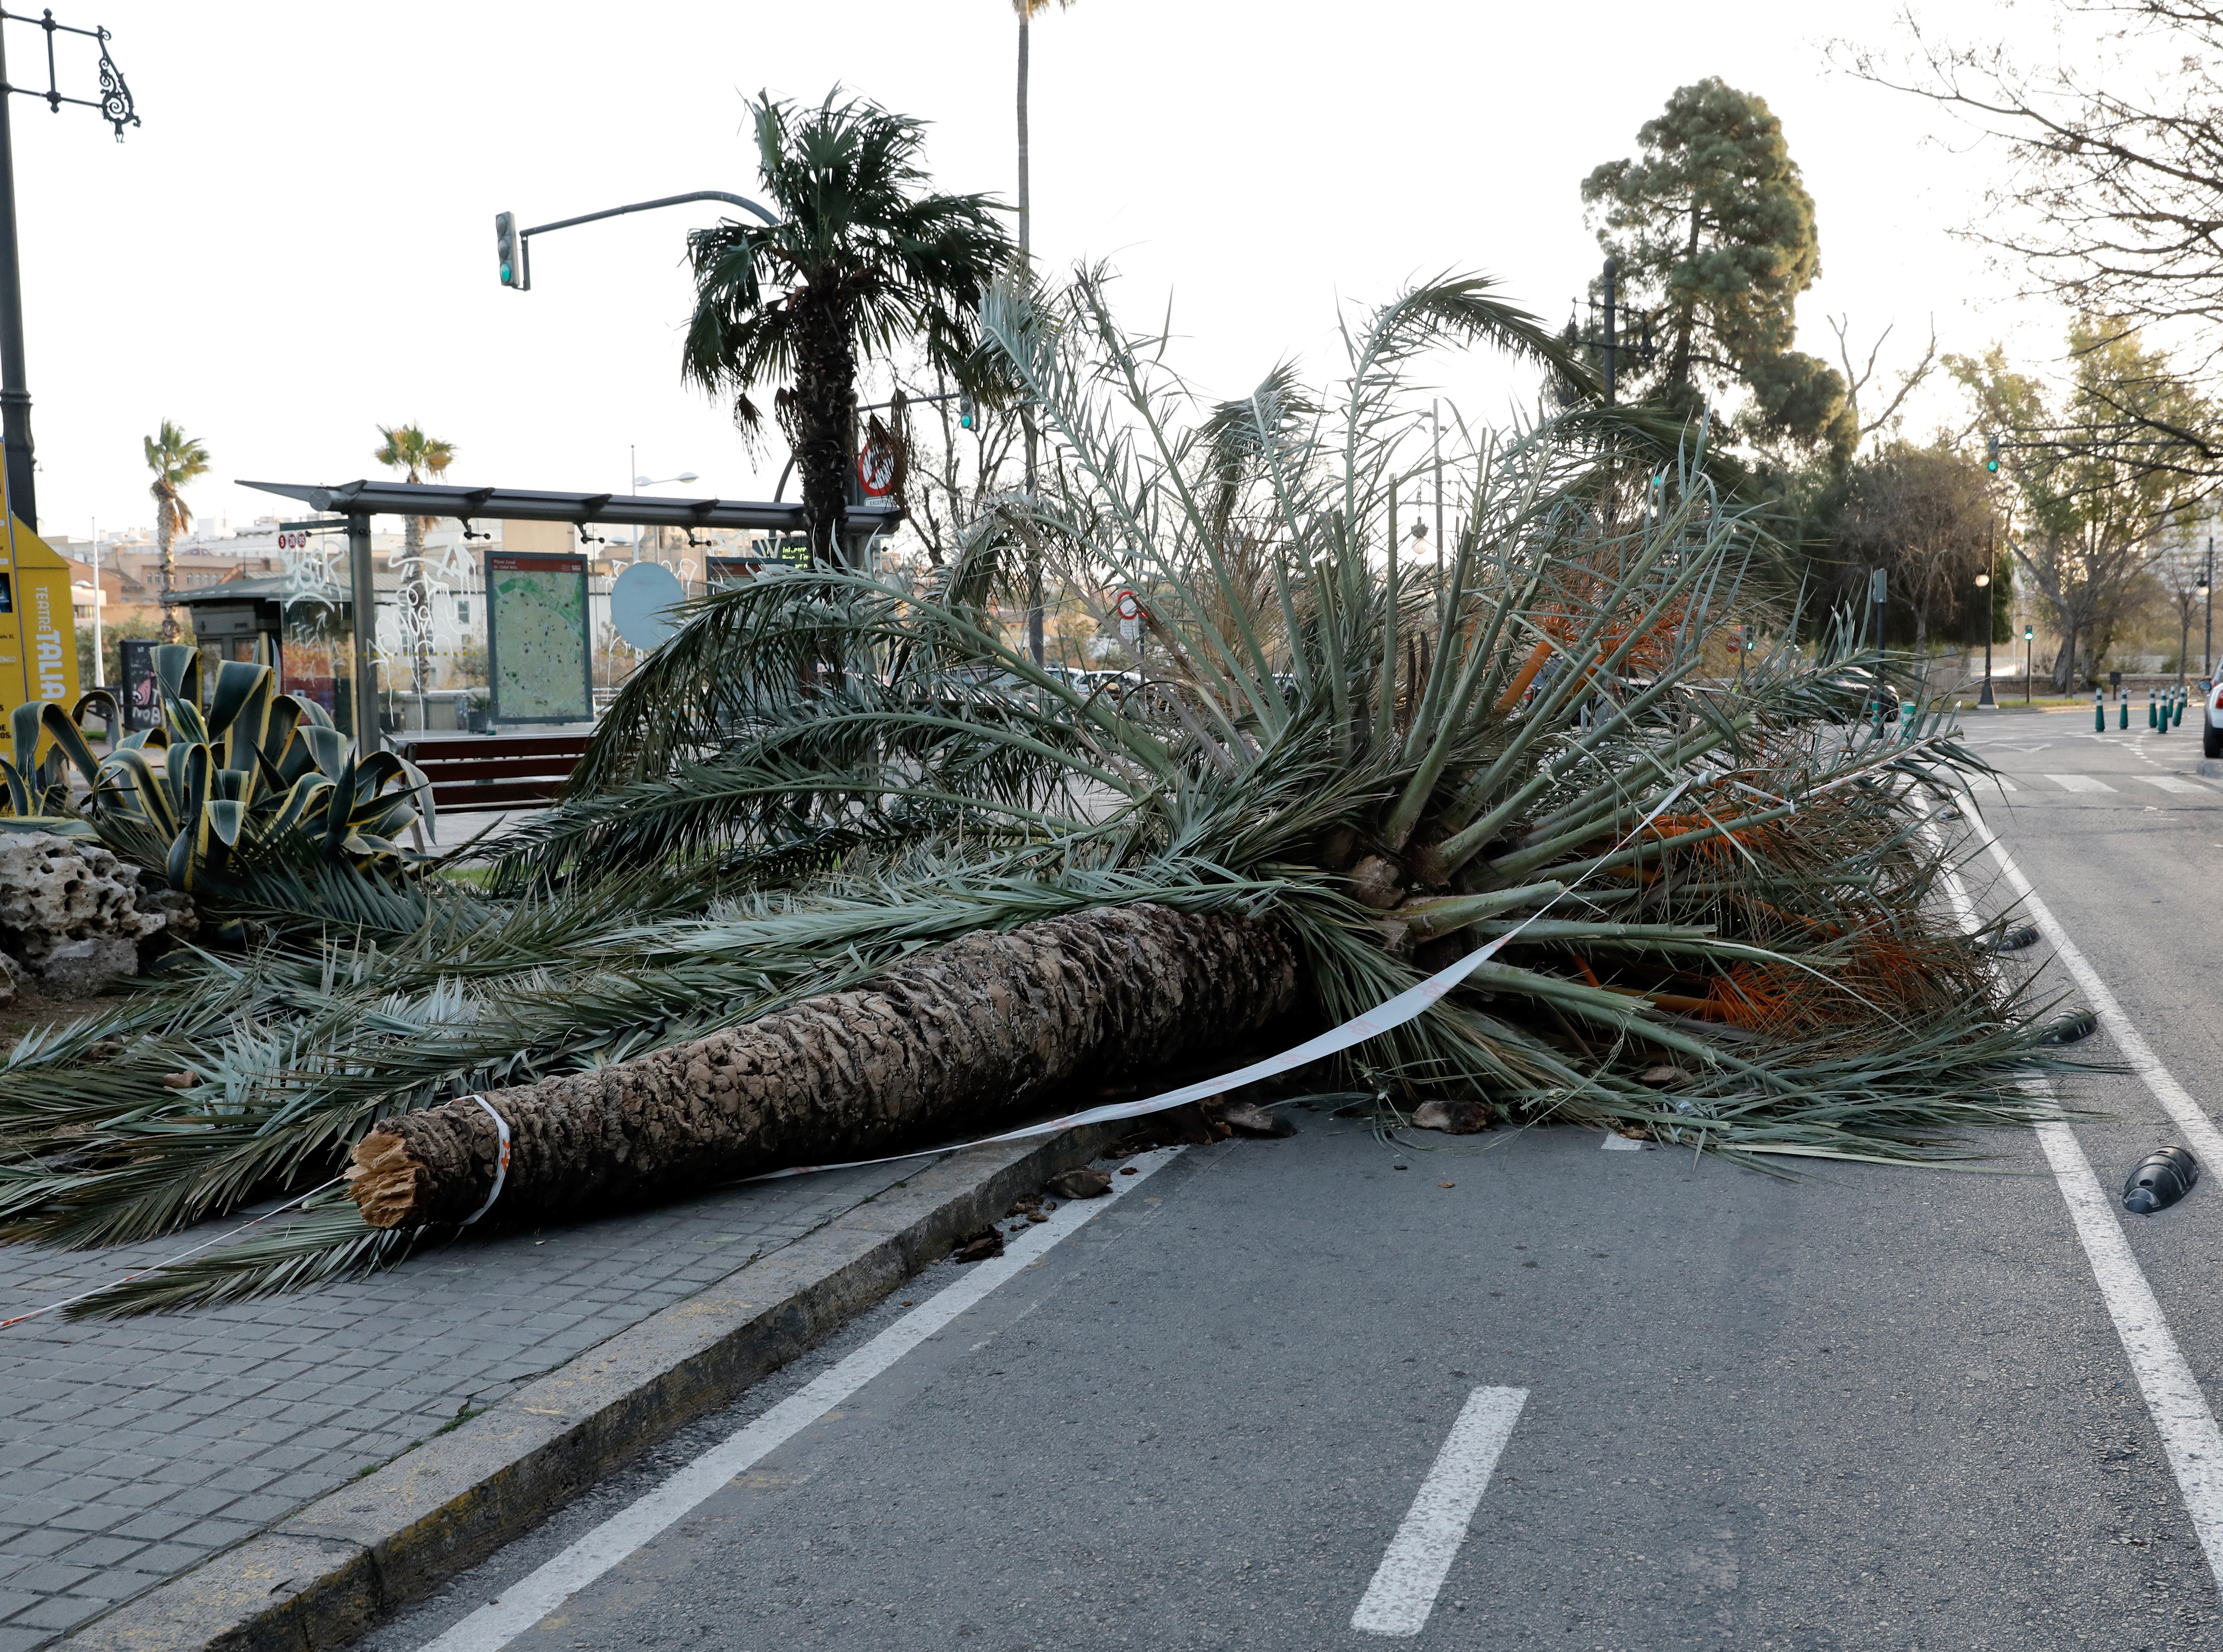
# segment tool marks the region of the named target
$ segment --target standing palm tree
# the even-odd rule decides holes
[[[175,533],[191,529],[192,513],[182,499],[180,488],[208,470],[211,458],[204,444],[167,419],[161,423],[158,435],[142,438],[145,460],[155,477],[149,489],[156,506],[155,526],[164,603],[160,640],[166,644],[178,642],[179,631],[175,612],[168,600],[176,581],[173,544]]]
[[[762,412],[751,393],[769,378],[787,379],[773,404],[801,476],[806,531],[816,562],[841,565],[860,358],[885,353],[903,338],[923,338],[930,364],[967,386],[973,383],[977,311],[986,288],[1013,251],[988,197],[924,192],[922,123],[859,98],[837,104],[832,92],[820,107],[803,110],[763,95],[752,104],[761,175],[783,221],[774,225],[727,222],[689,237],[697,296],[683,356],[683,374],[715,394],[732,396],[735,422],[746,434],[759,429]]]
[[[1018,166],[1017,209],[1019,251],[1023,260],[1030,255],[1030,136],[1029,130],[1030,40],[1031,17],[1036,12],[1047,10],[1051,0],[1011,0],[1018,16],[1018,42],[1017,104]],[[1069,8],[1074,0],[1056,0],[1061,9]]]
[[[1030,220],[1029,101],[1030,20],[1035,12],[1047,9],[1050,0],[1012,0],[1019,20],[1017,90],[1018,247],[1023,266],[1030,261]],[[1029,593],[1028,644],[1033,662],[1039,667],[1044,661],[1044,597],[1040,547],[1030,540],[1026,555]],[[1036,487],[1036,432],[1030,408],[1023,412],[1025,447],[1025,485],[1030,494]],[[1074,0],[1056,0],[1061,9],[1069,8]]]
[[[429,586],[425,576],[423,535],[427,518],[412,516],[404,518],[404,602],[412,653],[412,691],[419,699],[421,719],[423,698],[430,685],[431,608]],[[373,455],[377,462],[406,472],[405,480],[413,485],[444,474],[457,452],[451,443],[429,437],[414,424],[396,427],[378,426],[384,443]]]

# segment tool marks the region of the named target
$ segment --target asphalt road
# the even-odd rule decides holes
[[[1313,1112],[1294,1140],[1226,1144],[1185,1153],[507,1644],[536,1652],[561,1648],[1345,1648],[1384,1644],[1350,1622],[1463,1408],[1478,1387],[1526,1393],[1414,1647],[2188,1648],[2218,1642],[2216,1585],[2056,1181],[2026,1131],[1990,1139],[1992,1175],[1825,1166],[1791,1181],[1669,1152],[1603,1152],[1598,1134],[1555,1128],[1399,1147]],[[2012,787],[1987,815],[2170,1071],[2207,1104],[2223,1052],[2223,1012],[2201,967],[2223,906],[2223,785],[2196,777],[2197,732],[2091,738],[2089,715],[1998,713],[1974,732]],[[964,1272],[944,1263],[835,1340],[369,1638],[376,1652],[418,1652],[714,1444],[885,1332]],[[2169,1213],[2119,1220],[2185,1359],[2209,1396],[2223,1394],[2223,1190],[2212,1179]],[[2072,1099],[2107,1114],[2075,1132],[2107,1190],[2171,1129],[2144,1084],[2118,1073],[2077,1083]]]

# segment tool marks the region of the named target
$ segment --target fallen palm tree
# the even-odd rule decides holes
[[[93,1297],[80,1312],[165,1307],[299,1285],[390,1259],[461,1223],[588,1211],[771,1168],[918,1147],[1062,1109],[1061,1086],[1143,1077],[1153,1064],[1345,1022],[1463,960],[1471,970],[1449,998],[1343,1054],[1319,1084],[1370,1095],[1387,1121],[1446,1096],[1471,1121],[1598,1122],[1716,1153],[1930,1160],[1966,1153],[1968,1128],[2031,1116],[2018,1077],[2050,1064],[2037,1027],[1929,911],[1936,857],[1918,833],[1925,787],[1965,757],[1947,728],[1872,724],[1879,669],[1840,629],[1816,649],[1727,653],[1722,635],[1756,610],[1742,583],[1760,536],[1698,464],[1586,416],[1488,443],[1462,461],[1461,533],[1441,577],[1399,564],[1390,511],[1405,437],[1398,369],[1418,350],[1490,340],[1554,359],[1550,340],[1471,281],[1417,289],[1354,335],[1351,370],[1331,413],[1275,374],[1245,400],[1200,411],[1115,328],[1098,283],[1084,280],[1050,312],[1002,294],[984,317],[1057,445],[1059,478],[925,597],[837,571],[770,577],[711,595],[619,695],[566,804],[503,842],[489,887],[240,859],[203,895],[273,937],[244,956],[200,958],[108,1014],[21,1043],[0,1074],[0,1226],[9,1238],[81,1244],[147,1237],[270,1197],[317,1189],[290,1227]],[[1149,700],[1079,693],[1004,643],[983,602],[998,557],[1027,537],[1148,593],[1153,653],[1172,663]]]

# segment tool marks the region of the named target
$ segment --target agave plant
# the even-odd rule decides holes
[[[1371,1096],[1388,1123],[1447,1096],[1496,1121],[1594,1122],[1745,1159],[1789,1153],[1924,1162],[1968,1152],[1960,1132],[2031,1115],[2018,1077],[2052,1065],[2031,1006],[1996,987],[1968,939],[1931,914],[1936,853],[1921,831],[1928,787],[1971,758],[1936,721],[1883,731],[1866,719],[1882,665],[1837,627],[1817,650],[1727,654],[1720,636],[1756,612],[1744,579],[1761,536],[1689,453],[1587,413],[1479,443],[1463,461],[1463,530],[1442,578],[1400,565],[1390,513],[1407,439],[1401,372],[1419,351],[1487,340],[1559,363],[1550,339],[1473,280],[1417,287],[1351,335],[1349,374],[1332,396],[1307,400],[1283,371],[1239,403],[1201,408],[1116,325],[1099,281],[1085,277],[1051,307],[1001,292],[983,316],[1058,448],[1056,490],[1018,502],[1013,533],[978,536],[979,558],[1034,534],[1079,565],[1152,591],[1150,636],[1169,667],[1158,716],[1074,689],[1005,642],[979,604],[979,567],[916,597],[834,570],[766,578],[708,596],[618,698],[565,805],[501,843],[490,889],[385,884],[331,864],[258,878],[230,895],[278,938],[244,960],[207,959],[95,1021],[24,1041],[0,1070],[0,1223],[9,1237],[83,1244],[147,1236],[279,1191],[317,1189],[295,1227],[92,1298],[87,1313],[220,1299],[370,1266],[490,1209],[494,1222],[655,1196],[751,1171],[916,1145],[998,1124],[1076,1083],[1140,1084],[1162,1062],[1225,1065],[1370,1009],[1450,965],[1470,971],[1452,995],[1307,1079]]]
[[[205,704],[197,648],[166,644],[153,650],[162,719],[154,729],[123,735],[104,756],[96,755],[82,725],[88,711],[100,710],[111,731],[120,728],[115,700],[104,690],[86,694],[71,713],[50,701],[17,707],[11,719],[14,761],[0,760],[10,827],[92,836],[182,891],[200,891],[245,864],[267,861],[343,860],[359,867],[394,866],[403,856],[398,840],[420,817],[431,820],[431,791],[421,772],[392,752],[361,757],[315,702],[278,692],[275,673],[267,665],[225,661]],[[74,801],[67,774],[74,767],[85,783],[83,800]]]

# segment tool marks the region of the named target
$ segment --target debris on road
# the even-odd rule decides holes
[[[1660,1088],[1689,1084],[1696,1082],[1696,1075],[1682,1068],[1672,1065],[1656,1065],[1647,1069],[1638,1075],[1638,1082],[1651,1087]]]
[[[2151,1215],[2177,1202],[2196,1184],[2201,1171],[2195,1157],[2183,1146],[2172,1144],[2161,1146],[2139,1163],[2125,1185],[2124,1203],[2126,1209],[2137,1214]]]
[[[1279,1113],[1252,1103],[1233,1103],[1218,1110],[1218,1121],[1235,1134],[1256,1137],[1281,1138],[1293,1136],[1298,1132],[1295,1124]]]
[[[2007,931],[1996,944],[1995,950],[2000,953],[2022,950],[2036,944],[2041,939],[2039,931],[2033,926],[2025,925]]]
[[[999,1229],[991,1227],[966,1236],[952,1253],[951,1259],[960,1264],[973,1263],[1003,1256],[1005,1248],[1004,1236]]]
[[[1414,1111],[1411,1121],[1414,1128],[1455,1134],[1473,1134],[1489,1130],[1494,1122],[1494,1114],[1488,1103],[1463,1099],[1448,1101],[1428,1101]]]
[[[1090,1167],[1080,1167],[1062,1172],[1048,1184],[1049,1189],[1065,1199],[1087,1199],[1107,1196],[1111,1184],[1111,1173]]]

